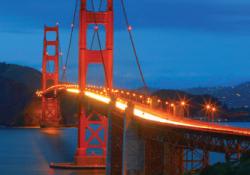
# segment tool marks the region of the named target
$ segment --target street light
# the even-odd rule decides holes
[[[171,103],[170,106],[172,109],[174,117],[176,115],[176,111],[175,104],[173,103]]]
[[[212,107],[210,105],[206,105],[206,109],[208,110]]]
[[[216,109],[214,106],[212,109],[212,123],[214,121]]]
[[[186,104],[186,102],[185,101],[181,101],[181,106],[185,106]]]
[[[208,120],[211,120],[213,123],[214,119],[214,115],[217,110],[215,106],[216,105],[207,104],[205,105],[206,111],[206,112],[208,115]],[[209,116],[210,115],[212,116]]]
[[[183,116],[185,117],[189,117],[189,110],[187,102],[183,100],[184,101],[180,101],[182,102],[180,103],[183,109]]]
[[[209,122],[210,119],[210,117],[209,114],[210,116],[211,104],[206,104],[205,107],[208,120]]]

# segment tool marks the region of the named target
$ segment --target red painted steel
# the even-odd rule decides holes
[[[103,12],[91,12],[87,10],[86,0],[81,0],[80,18],[79,47],[79,85],[82,96],[86,86],[87,72],[89,64],[102,64],[104,68],[105,74],[106,83],[106,87],[110,89],[112,88],[113,72],[113,21],[113,0],[107,0],[107,11]],[[106,166],[106,145],[107,139],[106,135],[108,126],[107,125],[107,119],[104,117],[100,117],[98,121],[93,121],[90,116],[86,114],[85,108],[81,103],[79,111],[78,143],[78,146],[75,158],[77,164],[89,167],[101,167]],[[87,48],[87,34],[88,26],[92,24],[97,25],[102,25],[105,27],[106,35],[106,45],[104,50],[91,50]],[[92,149],[88,139],[86,139],[86,132],[90,129],[92,124],[98,124],[104,129],[105,135],[104,139],[105,140],[101,141],[97,133],[92,130],[91,137],[95,137],[100,142],[96,147],[102,150],[102,155],[91,154],[87,154],[87,150]],[[98,28],[96,27],[92,29],[98,32]]]
[[[164,162],[164,144],[160,142],[153,140],[146,139],[144,140],[145,144],[145,158],[144,174],[147,175],[159,174],[163,174]],[[173,152],[172,154],[174,154]]]
[[[53,27],[49,27],[45,26],[44,31],[44,45],[43,52],[42,73],[42,90],[44,91],[51,86],[58,85],[59,83],[59,30],[58,26]],[[52,95],[42,97],[42,111],[41,126],[44,127],[58,127],[60,122],[60,110],[58,100],[56,97],[57,90],[54,90]],[[48,33],[54,33],[56,37],[52,40],[48,40]],[[49,53],[49,46],[50,48],[51,46],[54,51],[54,53]],[[47,66],[51,63],[53,67],[52,70],[48,70],[49,66]]]

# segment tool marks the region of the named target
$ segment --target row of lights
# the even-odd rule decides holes
[[[87,90],[94,91],[102,95],[108,95],[108,91],[110,91],[110,89],[108,88],[104,88],[101,86],[88,85],[86,89]],[[127,95],[132,96],[136,98],[137,96],[141,99],[145,98],[145,96],[140,94],[139,95],[128,91],[113,89],[111,89],[111,92],[114,93],[121,93],[123,96],[124,94]],[[179,102],[179,104],[174,103],[170,103],[167,101],[166,100],[165,105],[168,105],[173,108],[176,106],[180,106],[179,105],[183,107],[188,106],[187,102],[183,100]],[[63,85],[59,85],[49,88],[50,89],[58,87],[66,87],[66,89],[80,89],[78,85],[69,84],[65,84]],[[206,104],[205,107],[206,111],[210,112],[214,112],[213,113],[217,111],[217,109],[215,106],[215,105],[210,104]],[[148,97],[146,101],[147,104],[152,104],[152,98]],[[42,91],[38,91],[36,92],[37,96],[41,97],[43,93]],[[163,101],[159,99],[158,99],[157,101],[160,105],[160,103],[165,104],[161,102]],[[46,93],[47,89],[45,92]],[[101,92],[99,91],[102,90]],[[80,90],[76,90],[78,91]]]
[[[137,94],[126,91],[120,90],[122,91],[117,90],[113,90],[112,88],[111,92],[119,93],[120,92],[121,94],[130,95],[130,96],[132,95],[133,97],[137,97],[137,96],[141,99],[145,98],[144,97],[143,95],[137,95]],[[170,105],[170,107],[175,108],[173,107],[179,106],[179,105],[183,107],[188,106],[187,102],[183,100],[179,102],[179,104],[174,103],[170,103],[167,101],[166,100],[165,105]],[[205,107],[207,111],[210,111],[214,113],[217,111],[216,105],[210,104],[206,104]],[[152,98],[148,97],[146,101],[147,104],[152,104]],[[158,103],[162,103],[162,100],[160,99],[157,100]],[[102,87],[100,87],[92,86],[95,88],[102,89]],[[105,92],[106,92],[105,88],[104,91]],[[108,87],[107,90],[109,90]],[[97,91],[96,91],[97,93],[99,92]],[[103,94],[102,92],[101,94]]]
[[[126,91],[120,90],[111,89],[111,92],[115,93],[119,93],[131,96],[132,95],[133,97],[137,97],[137,96],[141,99],[146,98],[142,95],[140,95]],[[89,90],[93,90],[90,88],[99,89],[104,89],[103,92],[101,92],[97,90],[94,92],[102,94],[102,96],[105,92],[107,96],[107,91],[109,91],[109,88],[104,88],[100,86],[89,86],[87,87],[91,87],[86,89]],[[215,112],[217,111],[217,107],[216,109],[215,105],[209,104],[204,105],[206,106],[206,110],[209,111]],[[170,103],[167,101],[166,100],[165,105],[170,105],[170,107],[175,108],[173,107],[178,106],[178,104],[174,103]],[[183,107],[188,106],[187,102],[183,100],[179,102],[179,105]],[[147,104],[151,104],[152,102],[152,98],[148,97],[146,101]],[[162,103],[162,100],[160,99],[157,100],[158,103]]]
[[[137,94],[126,91],[120,90],[121,91],[112,89],[111,92],[115,93],[119,93],[135,97],[135,98],[138,97],[141,99],[145,98],[145,96],[140,94],[139,95]],[[97,90],[95,90],[96,93],[100,93],[102,95],[106,93],[107,96],[107,91],[109,91],[109,88],[105,89],[101,88],[103,87],[93,86],[88,86],[94,88],[103,89],[102,92],[101,92]],[[171,105],[169,106],[174,107],[177,105],[173,103],[169,103],[167,100],[165,103],[167,105]],[[185,106],[188,104],[183,100],[181,102],[180,100],[180,105],[184,107]],[[148,97],[146,101],[149,104],[153,103],[152,102],[152,98]],[[158,103],[162,103],[162,100],[158,99],[157,101]],[[92,90],[91,88],[87,88],[86,90]]]
[[[139,97],[139,99],[146,99],[146,103],[150,105],[151,103],[152,105],[152,98],[148,97],[147,98],[144,95],[133,93],[128,91],[113,89],[111,89],[111,92],[116,94],[119,93],[123,95],[126,95],[134,97]],[[87,91],[91,91],[96,93],[98,94],[105,95],[107,96],[110,89],[108,88],[104,88],[100,86],[98,86],[88,85],[86,89]],[[178,103],[170,103],[167,101],[166,100],[165,105],[169,105],[170,107],[175,108],[176,106],[180,106],[184,107],[189,105],[187,103],[184,99],[177,104]],[[215,106],[215,105],[210,104],[206,104],[205,107],[206,111],[208,111],[213,112],[213,113],[217,111],[217,109]],[[66,89],[72,89],[70,90],[76,89],[73,91],[81,92],[77,89],[79,89],[79,87],[80,86],[76,85],[65,84]],[[42,96],[42,92],[41,91],[37,91],[37,95],[40,97]],[[164,104],[164,102],[160,99],[159,99],[156,101],[160,104]]]

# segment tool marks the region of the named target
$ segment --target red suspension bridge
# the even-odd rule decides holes
[[[62,92],[77,94],[79,106],[78,145],[75,156],[75,162],[71,164],[52,164],[53,167],[84,168],[106,168],[106,173],[115,175],[136,172],[137,174],[154,175],[160,174],[181,175],[185,173],[193,173],[208,166],[209,164],[209,152],[215,152],[224,153],[227,160],[238,159],[242,154],[250,151],[250,130],[240,128],[224,126],[198,121],[175,115],[164,109],[161,105],[156,105],[159,101],[142,93],[121,89],[117,89],[113,87],[113,61],[114,39],[114,17],[113,0],[107,0],[107,6],[105,11],[101,10],[103,5],[102,0],[100,0],[100,4],[97,9],[93,0],[88,4],[86,0],[77,0],[71,30],[69,46],[66,61],[63,67],[63,80],[65,80],[70,48],[72,43],[72,35],[74,31],[77,11],[80,4],[79,35],[79,80],[78,84],[65,83],[59,80],[59,59],[60,55],[59,36],[59,27],[45,27],[42,76],[42,90],[37,92],[37,95],[42,98],[42,108],[41,127],[60,127],[60,108],[58,95]],[[103,65],[105,77],[105,86],[101,87],[87,85],[86,78],[89,64],[99,64]],[[130,26],[124,2],[121,0],[122,8],[126,24],[136,61],[144,87],[147,87],[139,61],[132,33],[132,27]],[[89,25],[93,25],[93,33],[92,42],[97,38],[98,49],[94,49],[87,45],[87,33]],[[100,36],[100,25],[104,26],[106,33],[106,43],[102,47]],[[56,39],[52,41],[46,37],[48,32],[56,32]],[[138,163],[132,169],[129,161],[139,162],[143,158],[142,164]],[[54,67],[53,71],[48,71],[48,62],[53,62]],[[55,53],[51,55],[48,51],[48,47],[54,47]],[[129,146],[132,146],[135,151],[133,151],[133,157]],[[129,138],[129,133],[133,133],[133,139]],[[88,10],[87,6],[91,6],[91,10]],[[98,149],[100,153],[93,151]],[[87,136],[89,132],[91,136]]]

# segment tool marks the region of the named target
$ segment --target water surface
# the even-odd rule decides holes
[[[59,130],[49,129],[44,130],[38,129],[8,129],[2,128],[0,131],[1,144],[0,145],[0,174],[3,175],[94,175],[96,174],[101,175],[105,173],[98,171],[93,172],[80,170],[57,170],[49,168],[49,164],[52,162],[72,162],[75,151],[76,145],[76,140],[77,130],[72,128],[70,129],[57,129]]]
[[[97,171],[93,172],[80,170],[57,170],[49,168],[49,164],[52,162],[72,162],[76,147],[77,141],[77,129],[73,128],[57,129],[25,129],[21,128],[17,129],[9,128],[1,128],[0,131],[1,144],[0,145],[0,175],[99,175],[106,174],[102,171]],[[212,153],[210,159],[210,163],[223,162],[224,160],[224,155],[220,154]],[[250,128],[250,123],[242,123],[239,122],[235,123],[220,123],[226,125],[242,127],[246,128]]]

